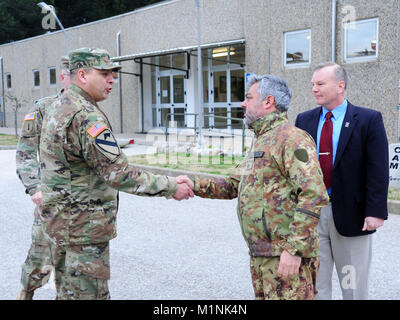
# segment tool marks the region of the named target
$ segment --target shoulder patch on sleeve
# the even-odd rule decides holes
[[[105,125],[100,121],[97,122],[86,131],[94,138],[97,137],[100,133],[106,129],[107,129]]]
[[[295,157],[300,161],[303,162],[307,162],[309,158],[308,155],[308,153],[306,149],[296,149],[294,152]]]
[[[25,115],[24,120],[25,121],[30,121],[35,120],[35,116],[36,116],[34,112],[33,113],[29,113]]]
[[[111,131],[107,129],[108,130],[103,130],[95,139],[95,143],[99,150],[104,155],[109,159],[113,161],[119,156],[121,152],[118,144],[116,140]]]

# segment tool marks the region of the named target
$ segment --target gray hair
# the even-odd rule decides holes
[[[274,75],[267,74],[265,75],[254,75],[250,77],[247,86],[246,93],[253,84],[258,83],[259,85],[258,89],[259,97],[260,102],[264,100],[267,96],[272,95],[275,100],[275,104],[276,108],[280,111],[288,111],[292,94],[290,89],[286,81]]]
[[[345,83],[345,89],[346,89],[348,81],[348,78],[346,70],[341,66],[335,63],[331,62],[326,62],[318,64],[314,71],[315,72],[326,67],[334,67],[334,72],[335,78],[338,82],[340,81],[344,81]]]

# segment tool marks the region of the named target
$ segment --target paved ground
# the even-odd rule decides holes
[[[118,237],[111,241],[111,276],[110,287],[112,299],[244,299],[253,299],[249,270],[247,248],[242,238],[235,211],[236,201],[208,200],[196,197],[192,200],[179,202],[158,198],[144,198],[121,193],[118,221]],[[33,218],[33,205],[24,190],[15,173],[15,150],[0,150],[0,157],[0,244],[0,272],[3,276],[0,285],[0,300],[15,299],[20,289],[20,267],[26,256],[30,243],[30,231]],[[400,215],[391,215],[384,227],[375,235],[370,286],[370,299],[400,299],[400,254],[399,243]],[[37,291],[36,299],[53,299],[55,295],[54,285],[49,285]],[[334,284],[334,299],[341,299],[337,279]],[[139,147],[134,147],[133,153],[140,152]]]

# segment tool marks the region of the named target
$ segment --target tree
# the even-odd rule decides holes
[[[15,134],[16,138],[18,138],[18,124],[17,117],[18,111],[22,108],[23,104],[27,103],[28,102],[24,99],[21,99],[11,94],[7,94],[6,97],[12,104],[10,105],[13,107],[11,107],[14,113]]]
[[[65,28],[71,27],[128,12],[144,6],[159,2],[162,0],[93,0],[89,1],[85,0],[44,0],[49,5],[53,5],[60,20]],[[0,44],[23,39],[46,33],[48,30],[42,29],[42,20],[44,16],[37,4],[42,0],[1,0],[0,5]],[[60,28],[57,24],[55,28]]]

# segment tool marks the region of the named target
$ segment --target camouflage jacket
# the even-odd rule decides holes
[[[255,141],[245,160],[238,168],[239,172],[226,178],[201,179],[196,176],[195,183],[195,194],[201,197],[227,199],[238,197],[237,212],[243,235],[246,240],[251,256],[279,256],[285,248],[292,255],[296,254],[302,257],[318,257],[319,242],[316,227],[319,221],[320,209],[328,204],[329,199],[323,182],[323,178],[317,156],[315,143],[309,134],[289,124],[286,113],[276,111],[268,114],[264,117],[254,122],[250,128],[255,132]]]
[[[16,169],[18,177],[25,186],[27,194],[32,195],[39,191],[40,191],[40,171],[38,158],[39,154],[39,144],[43,118],[51,105],[60,98],[63,91],[63,89],[55,95],[43,98],[39,100],[35,101],[34,108],[27,114],[25,116],[22,128],[22,133],[17,145],[16,158]]]
[[[41,184],[43,196],[42,213],[42,218],[45,222],[47,234],[61,245],[75,245],[101,243],[108,241],[116,236],[116,220],[118,203],[117,198],[118,190],[144,196],[160,196],[171,197],[176,193],[177,187],[176,180],[166,176],[157,176],[129,165],[126,157],[121,151],[114,136],[109,122],[106,116],[99,108],[94,100],[84,91],[71,83],[68,90],[63,94],[56,107],[44,119],[40,144],[41,160]]]

